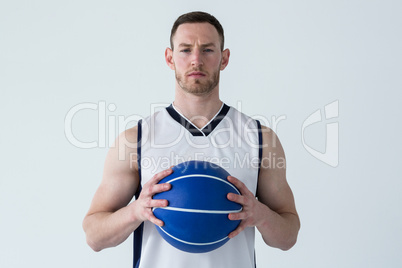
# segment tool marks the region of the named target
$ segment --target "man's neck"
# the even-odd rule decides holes
[[[173,104],[175,108],[184,116],[189,120],[197,127],[201,129],[218,113],[222,106],[222,102],[219,98],[219,94],[217,89],[208,94],[200,96],[187,93],[180,90],[176,90],[175,99]]]

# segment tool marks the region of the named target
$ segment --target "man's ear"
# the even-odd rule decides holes
[[[175,70],[175,68],[173,58],[173,50],[170,48],[166,48],[165,53],[165,60],[167,64],[170,68],[170,69]]]
[[[229,63],[230,51],[229,49],[225,49],[222,53],[222,58],[220,70],[224,70],[228,64]]]

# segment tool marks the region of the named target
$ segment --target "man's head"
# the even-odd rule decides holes
[[[212,25],[217,31],[219,35],[220,39],[220,48],[222,52],[224,48],[224,31],[222,26],[218,20],[213,16],[209,14],[204,12],[196,11],[197,12],[192,12],[184,14],[177,18],[171,30],[170,41],[171,49],[174,50],[174,44],[173,39],[178,28],[181,24],[190,23],[208,23]]]
[[[224,70],[228,64],[230,53],[228,49],[223,50],[223,29],[219,22],[212,16],[206,13],[200,12],[192,12],[180,16],[176,21],[172,29],[171,42],[171,48],[167,48],[165,52],[165,59],[169,67],[175,71],[176,81],[176,89],[198,96],[205,95],[219,91],[219,81],[220,71]]]

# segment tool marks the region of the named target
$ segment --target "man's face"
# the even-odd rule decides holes
[[[209,93],[215,89],[219,83],[220,70],[223,70],[227,64],[230,52],[226,49],[223,53],[220,49],[220,38],[216,29],[210,23],[186,23],[179,26],[173,38],[174,51],[166,51],[166,59],[170,67],[175,70],[176,82],[178,86],[186,92],[196,95],[204,95]],[[169,55],[172,57],[168,60]]]

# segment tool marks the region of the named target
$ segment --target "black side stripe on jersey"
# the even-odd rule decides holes
[[[134,268],[138,268],[140,263],[142,246],[143,231],[143,227],[144,223],[143,223],[134,231],[133,250],[133,266]],[[139,181],[139,185],[136,193],[135,194],[135,199],[139,199],[138,198],[142,189],[141,182],[141,151],[142,129],[142,120],[139,120],[138,124],[137,143],[137,161],[138,167]]]
[[[171,117],[185,128],[194,136],[208,136],[218,125],[221,122],[228,112],[230,108],[228,105],[224,104],[220,112],[216,116],[208,125],[201,129],[196,128],[193,124],[183,117],[174,109],[172,104],[166,108],[167,111]]]
[[[259,149],[259,156],[258,169],[258,173],[259,175],[260,171],[262,160],[263,147],[262,134],[261,124],[259,120],[256,120],[257,124],[258,131]]]
[[[261,124],[259,120],[256,120],[257,126],[258,137],[259,143],[259,150],[258,154],[259,158],[258,167],[258,177],[259,177],[261,166],[262,160],[263,146],[262,135],[262,131]],[[257,267],[256,264],[256,253],[254,248],[254,260],[255,268]]]

